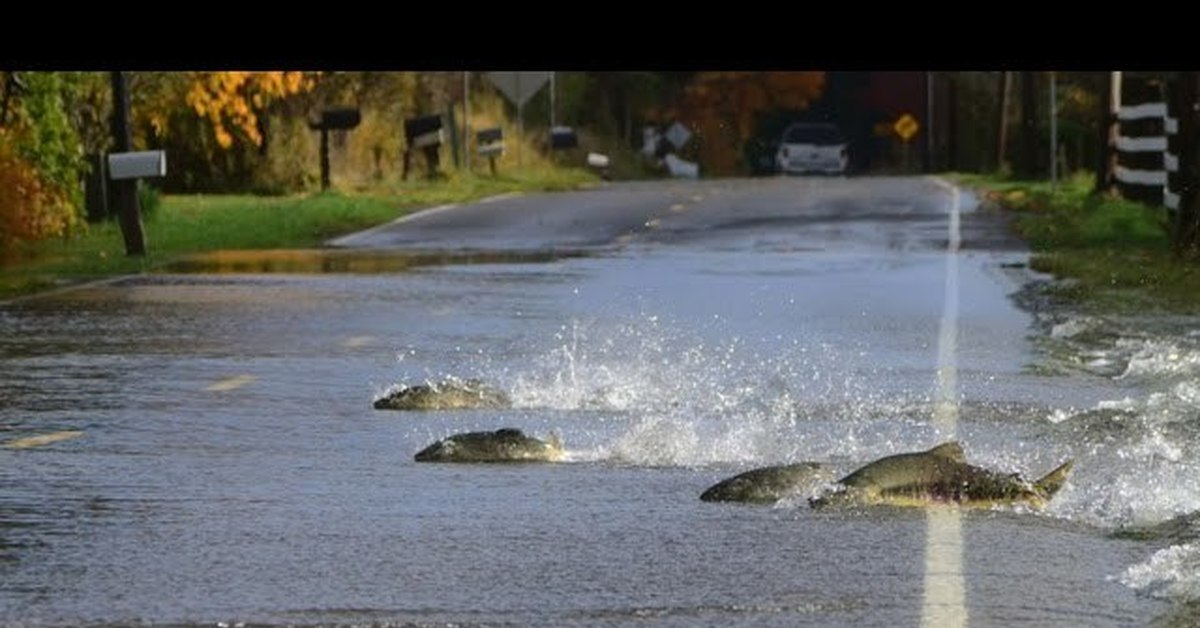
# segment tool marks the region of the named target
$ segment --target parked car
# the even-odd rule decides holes
[[[796,174],[811,172],[831,174],[845,174],[849,161],[849,144],[836,125],[825,123],[796,123],[787,127],[782,136],[775,160],[777,173]]]

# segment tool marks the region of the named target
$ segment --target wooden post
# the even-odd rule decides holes
[[[1178,149],[1178,168],[1176,189],[1180,198],[1174,228],[1174,245],[1178,254],[1194,258],[1200,251],[1200,159],[1196,153],[1200,145],[1200,130],[1197,119],[1197,101],[1200,96],[1200,75],[1196,72],[1181,72],[1176,83],[1173,100],[1174,109],[1178,122],[1176,145]]]
[[[330,170],[328,129],[323,126],[320,129],[320,168],[321,190],[326,191],[331,187]]]
[[[113,208],[117,213],[128,256],[144,256],[146,250],[145,239],[137,195],[137,180],[133,179],[113,180],[109,189],[113,196]],[[116,152],[130,152],[132,146],[130,116],[130,101],[125,72],[115,71],[110,74],[113,97],[113,115],[111,128]]]

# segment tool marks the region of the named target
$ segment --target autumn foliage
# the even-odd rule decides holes
[[[238,132],[255,145],[261,145],[264,139],[258,127],[259,117],[272,101],[311,90],[316,85],[316,78],[301,72],[270,71],[266,72],[227,71],[223,72],[198,72],[193,74],[186,96],[186,102],[198,115],[207,119],[211,125],[217,143],[223,148],[229,148],[234,143],[234,133]]]
[[[12,134],[0,128],[0,251],[9,252],[12,244],[19,240],[31,240],[64,234],[79,219],[66,192],[43,178],[30,161],[19,154]]]
[[[652,112],[651,116],[665,125],[677,120],[688,126],[696,134],[697,156],[709,175],[725,175],[737,173],[741,166],[744,145],[752,139],[761,116],[776,111],[803,111],[822,94],[825,86],[825,72],[699,72],[685,88],[682,97],[675,106]]]

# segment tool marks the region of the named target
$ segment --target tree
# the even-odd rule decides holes
[[[0,80],[5,86],[5,115],[0,128],[0,243],[6,250],[13,242],[62,235],[80,222],[82,199],[80,183],[87,167],[83,157],[81,140],[70,115],[78,108],[79,94],[86,78],[83,74],[66,72],[25,72],[18,75],[0,72]]]
[[[209,121],[216,141],[223,148],[231,148],[237,133],[258,147],[265,139],[258,122],[269,104],[275,100],[312,90],[316,79],[301,72],[199,72],[193,74],[186,96],[187,103],[199,115]]]
[[[300,72],[135,72],[130,76],[135,146],[166,149],[170,164],[164,186],[175,191],[219,191],[244,190],[254,185],[270,139],[267,121],[272,111],[289,100],[309,92],[319,83],[320,75]]]
[[[682,98],[676,106],[660,112],[661,121],[666,123],[677,119],[692,127],[699,145],[699,155],[703,164],[715,174],[733,174],[741,169],[744,143],[753,137],[758,121],[764,113],[776,110],[804,111],[822,94],[825,84],[825,72],[702,72],[696,74],[684,90]]]

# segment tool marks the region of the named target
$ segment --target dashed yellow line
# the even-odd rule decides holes
[[[255,376],[243,374],[223,379],[218,381],[207,387],[206,390],[212,392],[221,392],[233,390],[244,386],[256,380]]]
[[[342,343],[344,347],[351,348],[358,348],[363,347],[369,344],[374,340],[373,336],[363,335],[365,336],[354,336],[347,339]]]
[[[4,443],[4,447],[10,449],[24,449],[51,444],[57,442],[78,438],[84,435],[84,431],[70,430],[65,431],[60,431],[36,436],[13,439]]]

